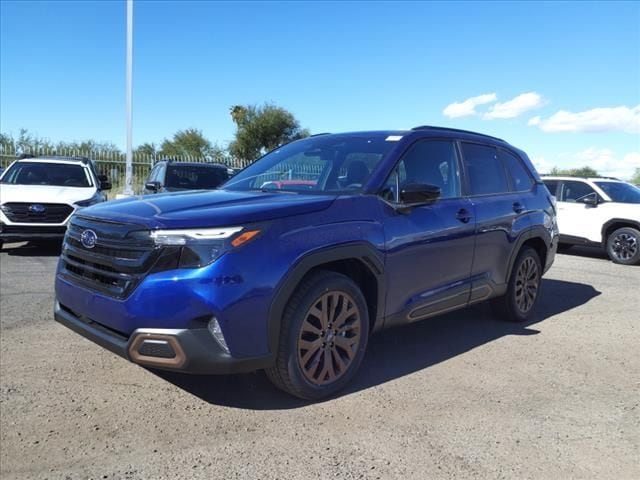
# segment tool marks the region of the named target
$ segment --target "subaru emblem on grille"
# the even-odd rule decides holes
[[[80,240],[81,240],[81,244],[86,248],[90,249],[95,247],[97,241],[97,237],[96,233],[92,230],[84,230],[81,235]]]
[[[46,210],[46,209],[43,205],[39,204],[33,204],[29,206],[28,210],[33,213],[40,214],[44,213]]]

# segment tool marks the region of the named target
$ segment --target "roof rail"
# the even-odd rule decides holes
[[[418,126],[411,129],[412,131],[423,130],[448,131],[454,132],[471,134],[489,138],[500,141],[506,143],[503,139],[496,137],[476,132],[467,130],[445,127],[432,126],[426,125]]]
[[[319,136],[328,135],[331,133],[329,132],[322,132],[324,133],[319,133],[308,136],[311,137],[315,137]]]

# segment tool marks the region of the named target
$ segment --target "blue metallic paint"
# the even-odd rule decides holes
[[[531,193],[442,200],[402,213],[376,195],[403,152],[417,139],[451,137],[440,132],[402,132],[403,137],[389,155],[373,172],[361,194],[340,196],[228,191],[190,192],[129,199],[97,205],[84,210],[82,214],[110,221],[135,223],[147,228],[190,228],[241,225],[274,220],[260,238],[222,256],[212,264],[202,268],[172,270],[149,274],[126,300],[118,300],[83,288],[56,276],[56,296],[58,301],[80,315],[126,335],[140,328],[203,328],[212,315],[218,319],[233,357],[264,357],[273,355],[269,318],[278,295],[291,294],[281,288],[292,267],[316,252],[360,242],[382,259],[386,289],[383,316],[387,326],[410,321],[411,311],[420,317],[469,303],[473,290],[484,284],[503,285],[508,280],[509,264],[504,260],[513,257],[514,251],[534,225],[540,226],[554,216],[546,188],[537,184]],[[471,213],[471,220],[463,224],[455,215],[462,207]],[[517,200],[525,204],[524,212],[516,213],[512,207]],[[453,138],[479,140],[472,134],[456,133]],[[482,137],[481,141],[498,145],[507,144]],[[547,264],[554,260],[552,247]],[[555,225],[548,227],[552,238]],[[520,152],[529,167],[529,159]]]

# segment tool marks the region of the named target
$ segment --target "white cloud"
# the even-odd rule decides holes
[[[546,119],[536,116],[529,120],[528,124],[531,126],[536,126],[545,132],[604,132],[617,131],[629,133],[640,133],[640,105],[635,107],[619,106],[621,107],[597,108],[581,112],[577,112],[559,111]]]
[[[584,166],[589,166],[595,169],[601,175],[618,177],[625,179],[631,178],[636,168],[640,168],[640,152],[630,152],[619,158],[612,149],[604,148],[600,149],[595,147],[591,147],[575,155],[572,167],[578,168]]]
[[[443,110],[443,114],[449,118],[456,118],[468,116],[478,115],[478,112],[476,112],[475,107],[485,104],[494,102],[497,100],[497,96],[494,92],[489,94],[484,94],[467,99],[462,102],[455,102],[449,105]]]
[[[548,174],[554,168],[554,164],[549,161],[543,157],[533,157],[531,160],[533,164],[537,171],[541,174]]]
[[[530,110],[541,107],[544,102],[542,96],[535,92],[528,92],[519,95],[508,101],[501,103],[497,103],[491,107],[489,111],[483,115],[483,119],[487,120],[496,119],[506,119],[515,118]]]
[[[548,173],[555,167],[562,169],[566,169],[579,168],[588,166],[596,170],[600,175],[609,176],[625,179],[630,179],[633,175],[636,168],[640,168],[640,151],[632,151],[627,153],[620,157],[614,150],[607,148],[590,147],[579,152],[559,154],[556,159],[550,160],[544,157],[533,157],[532,161],[539,173]]]

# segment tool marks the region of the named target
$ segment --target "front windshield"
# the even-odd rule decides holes
[[[266,155],[228,181],[222,188],[233,190],[289,191],[311,193],[336,193],[347,192],[351,193],[360,191],[374,169],[393,147],[395,142],[388,140],[388,136],[381,134],[359,136],[339,135],[327,135],[309,138],[288,144]]]
[[[208,166],[188,165],[170,165],[167,170],[166,182],[165,187],[169,188],[184,189],[214,189],[227,180],[228,176],[226,168]]]
[[[626,203],[640,204],[640,188],[634,186],[630,184],[622,182],[595,182],[611,199],[613,202]]]
[[[88,187],[92,186],[87,169],[80,165],[59,163],[39,162],[16,162],[5,172],[0,183],[4,184],[23,185],[55,186],[78,187]]]

